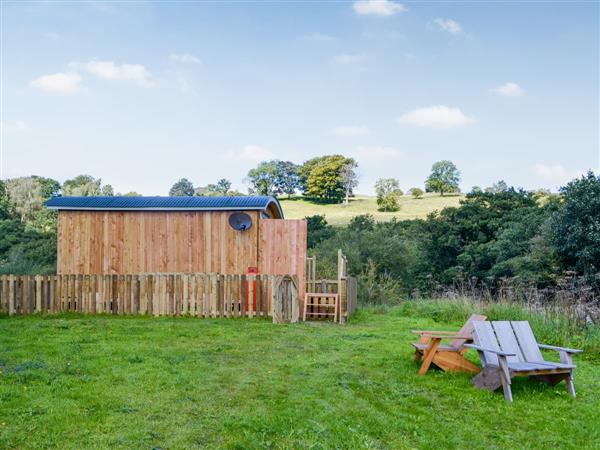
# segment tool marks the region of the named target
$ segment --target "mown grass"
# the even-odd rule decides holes
[[[409,330],[417,328],[454,329],[464,320],[460,312],[447,310],[436,315],[431,302],[409,303],[394,308],[359,311],[347,326],[310,323],[275,325],[263,320],[83,316],[73,315],[0,318],[0,448],[165,448],[557,448],[599,448],[598,413],[600,409],[600,368],[598,360],[577,359],[576,385],[579,398],[570,399],[563,384],[551,388],[528,380],[514,382],[514,404],[505,403],[501,394],[475,390],[468,375],[433,372],[424,377],[417,376],[410,343],[415,339]]]
[[[314,215],[324,215],[329,224],[337,226],[346,225],[353,216],[369,213],[373,215],[377,221],[388,221],[395,217],[401,220],[420,218],[424,218],[431,212],[451,206],[458,206],[460,200],[465,196],[456,194],[450,194],[442,197],[438,194],[424,194],[423,198],[415,199],[409,195],[405,195],[400,198],[400,210],[396,212],[377,212],[376,196],[358,196],[351,198],[348,207],[341,204],[326,204],[316,203],[300,197],[294,197],[290,199],[283,198],[279,199],[283,209],[285,217],[289,219],[298,219]]]

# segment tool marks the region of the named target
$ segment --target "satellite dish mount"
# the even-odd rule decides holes
[[[229,225],[234,229],[238,231],[245,231],[251,228],[252,224],[252,218],[246,213],[241,212],[237,212],[229,215]]]

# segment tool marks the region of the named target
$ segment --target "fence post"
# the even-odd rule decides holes
[[[15,313],[15,276],[11,275],[10,275],[8,279],[9,286],[8,287],[8,309],[9,315],[14,315]]]

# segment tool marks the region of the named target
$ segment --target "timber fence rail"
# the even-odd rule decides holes
[[[298,302],[298,277],[279,275],[229,275],[213,273],[161,273],[155,274],[112,275],[80,275],[26,276],[0,275],[0,313],[13,314],[53,313],[68,312],[116,314],[144,314],[158,316],[169,316],[186,315],[202,317],[257,317],[272,316],[274,304],[281,305],[281,301]]]

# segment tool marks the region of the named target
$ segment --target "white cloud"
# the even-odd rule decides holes
[[[22,120],[16,120],[18,121],[6,123],[8,122],[0,122],[0,126],[2,130],[2,132],[19,132],[27,130],[28,128],[27,124]]]
[[[354,153],[358,158],[371,159],[376,159],[391,158],[401,156],[402,152],[398,149],[390,147],[358,147]]]
[[[65,73],[58,73],[40,76],[40,77],[30,82],[30,86],[32,87],[50,92],[54,92],[64,94],[72,94],[81,90],[81,77],[78,73],[71,72]]]
[[[561,181],[568,177],[567,171],[561,164],[553,165],[535,164],[533,167],[534,172],[539,176],[543,178],[557,181]]]
[[[383,17],[387,17],[399,13],[406,11],[406,7],[399,3],[388,0],[359,0],[354,3],[353,6],[355,12],[360,15],[371,15]]]
[[[348,137],[366,136],[370,134],[370,130],[367,126],[363,126],[341,125],[341,126],[334,127],[331,131],[331,133],[337,136]]]
[[[491,89],[491,92],[507,97],[520,97],[526,94],[526,91],[517,84],[513,82],[508,82],[504,84]]]
[[[188,53],[183,53],[179,54],[173,53],[169,55],[169,59],[172,61],[179,63],[190,64],[199,64],[201,63],[200,59],[193,55]]]
[[[335,37],[325,34],[317,32],[315,32],[308,35],[303,37],[305,38],[303,39],[319,42],[330,42],[335,41]]]
[[[555,183],[555,186],[560,185],[564,185],[574,179],[584,176],[590,169],[570,171],[560,164],[548,165],[541,163],[532,165],[533,172],[540,178],[552,183]],[[595,173],[600,173],[600,168],[596,168]]]
[[[357,64],[364,61],[366,58],[366,54],[362,53],[355,54],[343,54],[337,55],[334,59],[336,63],[340,64],[345,65]]]
[[[455,108],[442,105],[420,108],[408,112],[399,117],[398,122],[403,124],[440,129],[445,129],[469,125],[476,120],[472,117],[466,116],[459,108]]]
[[[451,19],[438,18],[433,21],[441,29],[449,33],[456,35],[461,34],[463,31],[461,25],[457,22]]]
[[[118,65],[111,61],[91,61],[85,65],[85,70],[91,74],[103,79],[110,80],[127,80],[137,82],[140,86],[149,87],[154,86],[155,84],[151,74],[143,65],[137,64],[126,64]]]
[[[244,161],[259,161],[267,159],[272,157],[272,152],[262,147],[255,145],[246,145],[241,151],[237,152],[231,152],[231,151],[226,154],[227,159],[237,160]]]

